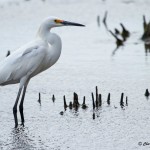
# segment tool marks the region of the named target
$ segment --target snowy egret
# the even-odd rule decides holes
[[[76,23],[66,21],[59,19],[55,17],[47,17],[42,23],[37,33],[37,36],[35,40],[23,46],[7,57],[2,61],[0,63],[0,85],[2,86],[10,84],[14,84],[19,83],[19,89],[15,103],[13,108],[13,112],[15,124],[15,128],[16,127],[18,126],[17,111],[17,105],[22,91],[23,89],[22,97],[20,102],[19,109],[20,112],[22,125],[24,126],[24,122],[23,105],[27,86],[31,78],[36,75],[54,65],[59,58],[61,53],[62,46],[61,39],[57,34],[53,33],[50,32],[51,28],[55,27],[66,26],[84,26],[84,25]]]

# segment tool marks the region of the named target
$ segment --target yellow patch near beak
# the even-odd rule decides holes
[[[64,20],[57,19],[53,21],[55,21],[55,23],[62,23],[63,21]]]

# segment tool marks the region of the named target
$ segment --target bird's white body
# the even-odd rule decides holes
[[[19,89],[15,103],[13,109],[14,118],[15,122],[15,127],[19,126],[18,125],[17,112],[17,107],[21,92],[23,91],[21,100],[19,108],[21,117],[22,125],[24,125],[24,121],[23,106],[27,86],[31,78],[36,75],[54,65],[59,58],[61,53],[62,45],[60,37],[56,34],[50,32],[51,28],[56,27],[68,25],[79,26],[85,26],[80,24],[64,21],[54,17],[49,17],[44,20],[40,26],[39,30],[38,31],[36,39],[29,43],[23,46],[10,55],[0,62],[0,84],[1,86],[5,85],[10,84],[20,83]]]
[[[50,36],[47,37],[43,39],[43,38],[38,35],[38,37],[33,41],[27,44],[20,48],[0,62],[0,85],[4,85],[11,84],[19,83],[22,78],[28,76],[29,80],[32,77],[45,70],[52,66],[58,59],[60,57],[62,44],[61,45],[61,40],[57,34],[51,33]],[[53,41],[51,41],[51,38],[53,38]]]

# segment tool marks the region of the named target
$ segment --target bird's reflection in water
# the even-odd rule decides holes
[[[34,145],[35,145],[33,140],[28,136],[29,134],[28,128],[25,128],[21,126],[22,127],[15,128],[13,129],[11,135],[12,133],[12,138],[11,149],[16,150],[31,150],[35,149]]]

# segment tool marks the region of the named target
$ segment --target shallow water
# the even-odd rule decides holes
[[[2,150],[23,149],[23,150],[42,149],[64,150],[69,149],[74,150],[78,149],[103,150],[150,149],[149,145],[139,147],[138,143],[150,142],[149,136],[150,132],[149,122],[150,123],[149,111],[150,109],[150,101],[144,97],[145,88],[149,88],[150,74],[150,62],[149,53],[145,53],[144,43],[140,39],[143,32],[142,21],[142,14],[146,15],[147,21],[150,18],[149,11],[150,0],[107,0],[103,1],[97,0],[82,1],[70,0],[61,0],[37,1],[33,0],[29,1],[9,0],[6,1],[2,0],[0,3],[0,36],[1,43],[0,48],[0,60],[4,58],[8,50],[12,51],[34,38],[38,27],[42,19],[50,15],[57,16],[64,19],[85,24],[86,28],[68,27],[59,28],[52,30],[61,36],[63,44],[62,54],[58,62],[50,69],[32,79],[28,87],[24,105],[25,127],[21,127],[14,129],[14,123],[12,111],[18,89],[18,85],[11,85],[0,88],[0,96],[1,100],[0,107],[0,146]],[[116,47],[114,39],[101,23],[100,27],[97,26],[96,17],[100,14],[101,21],[106,10],[108,11],[108,18],[107,20],[108,28],[112,30],[116,27],[121,29],[119,23],[122,22],[131,32],[130,38],[126,41],[124,46],[119,48],[113,55],[113,52]],[[78,93],[80,103],[82,103],[83,96],[86,96],[86,103],[88,106],[88,110],[82,110],[81,108],[77,111],[67,109],[63,115],[58,114],[63,111],[63,95],[66,95],[67,104],[73,97],[73,92]],[[102,107],[95,111],[96,116],[94,121],[92,118],[93,114],[92,105],[91,92],[95,92],[95,85],[99,86],[99,91],[102,95],[102,99],[103,103]],[[128,106],[122,109],[119,104],[122,91],[128,98]],[[109,107],[106,101],[109,91],[111,94],[111,103]],[[37,101],[39,91],[41,94],[41,107]],[[56,100],[54,104],[51,98],[54,93]],[[18,112],[18,118],[20,123],[20,117]]]

